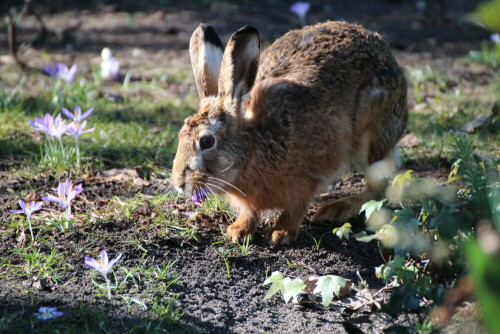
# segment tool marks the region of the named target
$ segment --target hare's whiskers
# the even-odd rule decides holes
[[[231,164],[226,168],[219,173],[222,173],[228,170],[232,167],[234,166],[234,162]]]
[[[211,186],[215,187],[215,188],[219,189],[229,195],[230,195],[226,190],[218,186],[211,183],[205,183],[203,184],[207,185],[208,188],[213,191],[210,187]]]
[[[246,194],[241,190],[237,187],[230,183],[221,179],[215,177],[209,176],[209,179],[211,179],[215,181],[217,181],[230,186],[241,193],[243,195],[246,197]]]

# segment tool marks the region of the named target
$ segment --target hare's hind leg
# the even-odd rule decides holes
[[[366,168],[364,172],[366,183],[366,189],[360,194],[325,203],[312,218],[313,221],[328,221],[341,222],[349,218],[358,214],[363,204],[370,200],[379,198],[383,193],[387,185],[387,179],[396,171],[399,160],[395,147],[392,152],[384,159],[376,162]]]

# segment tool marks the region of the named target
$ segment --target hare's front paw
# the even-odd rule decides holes
[[[267,236],[268,234],[268,239],[270,244],[275,245],[282,244],[280,245],[286,244],[297,239],[298,232],[291,231],[284,229],[276,228],[276,227],[269,230]]]
[[[232,224],[227,227],[227,232],[230,240],[235,243],[241,241],[247,236],[253,234],[253,228],[248,225],[249,224],[239,223],[237,220],[236,222]]]

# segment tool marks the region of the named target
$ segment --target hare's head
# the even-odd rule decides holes
[[[173,183],[178,191],[187,195],[210,189],[215,192],[226,191],[234,181],[242,167],[248,151],[248,145],[241,139],[245,121],[243,104],[254,83],[259,63],[259,35],[253,27],[245,26],[232,35],[225,49],[214,29],[206,25],[200,25],[194,32],[190,41],[190,56],[200,101],[199,113],[186,119],[178,137],[179,141],[173,168]]]

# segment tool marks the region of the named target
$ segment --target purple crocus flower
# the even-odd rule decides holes
[[[51,131],[50,129],[52,125],[54,122],[52,115],[48,114],[45,114],[43,118],[38,118],[38,117],[33,120],[32,120],[27,124],[30,124],[34,130],[39,131],[41,131],[48,135],[51,135]]]
[[[64,68],[59,72],[58,77],[70,83],[74,82],[74,81],[76,77],[77,68],[78,68],[76,64],[75,64],[70,68],[69,69],[66,67]]]
[[[81,184],[74,186],[68,179],[64,182],[60,182],[58,188],[53,188],[54,191],[57,191],[57,196],[51,195],[42,198],[41,200],[54,202],[58,203],[61,208],[65,208],[70,207],[71,202],[77,195],[83,191],[83,188]]]
[[[311,6],[309,2],[296,2],[290,6],[290,11],[299,17],[300,21],[302,25],[306,25],[306,16]]]
[[[77,64],[71,66],[73,67],[69,68],[64,64],[56,62],[49,64],[47,64],[44,68],[45,72],[49,75],[53,77],[59,77],[64,80],[71,83],[73,82],[76,76],[77,68]]]
[[[209,194],[213,192],[209,189],[207,188],[203,188],[198,191],[194,192],[191,196],[191,200],[197,205],[199,205],[204,201],[205,201],[208,195]]]
[[[36,118],[28,123],[31,125],[34,130],[44,132],[46,135],[56,137],[60,139],[61,137],[66,131],[67,126],[65,122],[59,113],[54,120],[53,116],[47,113],[43,118]]]
[[[121,259],[122,253],[120,253],[117,257],[110,261],[108,261],[108,255],[106,250],[102,250],[100,255],[100,259],[97,260],[89,257],[84,257],[85,264],[102,274],[106,282],[107,289],[108,295],[108,299],[111,299],[111,293],[110,282],[107,276],[108,272],[115,263]]]
[[[38,311],[39,312],[34,313],[35,317],[41,320],[46,320],[62,316],[65,314],[61,311],[57,310],[57,308],[55,307],[40,307]]]
[[[66,122],[62,119],[61,114],[58,114],[51,124],[49,126],[49,134],[60,139],[62,135],[66,132],[67,128],[67,126]]]
[[[107,279],[107,274],[108,272],[115,263],[121,259],[122,253],[121,253],[115,258],[110,261],[108,261],[108,255],[106,250],[102,250],[100,255],[100,259],[99,260],[93,259],[95,258],[85,257],[84,259],[86,264],[100,273]]]
[[[19,200],[19,204],[22,209],[23,210],[8,210],[12,213],[25,214],[27,218],[28,223],[32,240],[34,240],[34,236],[32,227],[31,222],[31,214],[36,211],[38,211],[41,209],[43,202],[36,202],[32,201],[26,204],[23,200]]]
[[[20,210],[8,210],[12,213],[25,214],[29,219],[30,217],[33,212],[41,210],[43,202],[38,202],[32,201],[28,203],[26,203],[22,200],[20,199],[18,203],[22,209]]]
[[[76,140],[78,139],[81,134],[91,132],[96,128],[92,128],[85,130],[84,129],[86,125],[86,121],[81,122],[83,123],[77,123],[79,122],[75,121],[71,123],[70,123],[67,128],[67,133],[71,134]]]
[[[112,52],[108,47],[102,49],[101,56],[102,59],[101,64],[101,76],[103,80],[115,80],[119,79],[119,75],[120,63],[116,58],[112,56]]]
[[[89,108],[86,112],[82,114],[81,108],[80,106],[76,106],[73,112],[72,112],[65,108],[62,108],[63,113],[69,118],[78,123],[82,121],[86,118],[93,112],[94,108]]]
[[[43,67],[44,71],[50,76],[53,77],[57,77],[60,72],[65,68],[67,69],[67,66],[64,64],[57,62],[53,62],[55,63],[50,63]]]
[[[491,41],[495,43],[496,44],[500,44],[500,34],[498,33],[497,33],[490,35],[490,37]]]

